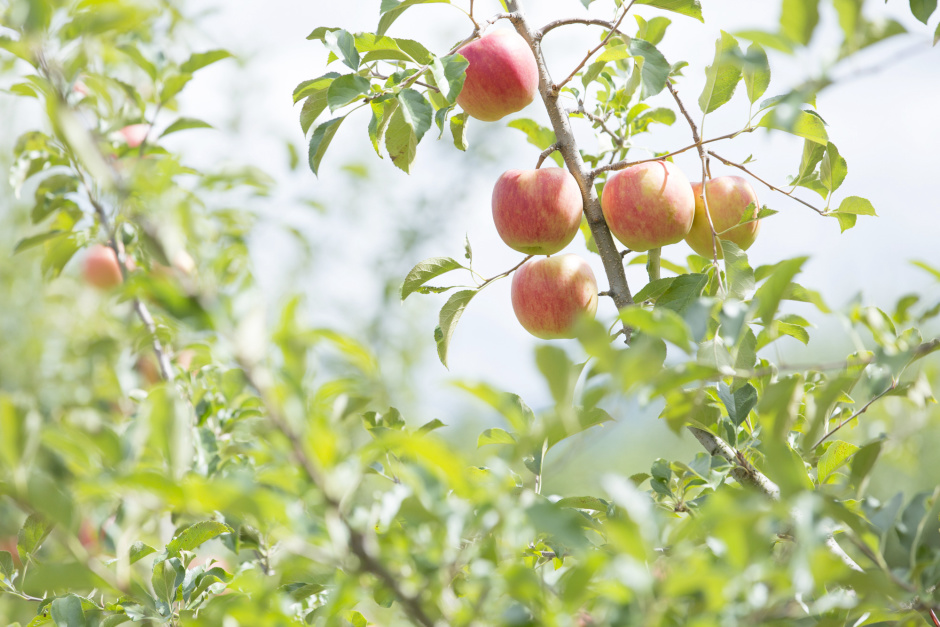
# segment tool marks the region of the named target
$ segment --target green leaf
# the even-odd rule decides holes
[[[671,342],[686,352],[691,354],[692,348],[692,334],[687,324],[679,314],[670,309],[657,307],[651,310],[636,306],[631,306],[621,311],[620,316],[621,321],[633,328],[642,332]]]
[[[372,116],[368,128],[368,133],[373,147],[377,155],[381,158],[383,158],[380,146],[384,143],[387,129],[392,117],[398,106],[398,100],[384,100],[378,99],[370,102],[370,107],[372,112]]]
[[[416,291],[428,281],[447,272],[458,269],[463,268],[461,264],[452,258],[446,257],[436,257],[427,259],[414,266],[407,275],[401,287],[401,301],[405,300],[408,296]]]
[[[535,419],[533,412],[518,395],[498,390],[485,383],[475,383],[455,382],[457,387],[471,394],[491,407],[501,414],[517,432],[526,432]]]
[[[744,38],[768,48],[774,49],[787,54],[793,54],[793,42],[787,37],[781,34],[757,30],[744,30],[733,33],[737,38]]]
[[[780,302],[789,289],[793,278],[797,275],[808,257],[799,257],[792,259],[785,260],[773,266],[771,274],[755,294],[754,299],[756,305],[757,315],[765,325],[769,325],[777,311]]]
[[[855,485],[861,487],[862,483],[867,477],[873,469],[875,462],[880,454],[884,440],[879,439],[860,448],[855,454],[851,464],[850,480]]]
[[[936,30],[934,34],[933,42],[933,46],[936,46],[939,41],[940,43],[940,24],[939,22]]]
[[[396,0],[382,0],[380,11],[381,18],[375,34],[380,37],[384,35],[393,22],[407,9],[413,6],[421,4],[442,3],[450,3],[449,0],[403,0],[401,3]]]
[[[4,550],[5,551],[0,551],[0,573],[3,579],[10,580],[15,570],[15,566],[13,560],[12,553]]]
[[[323,107],[326,108],[326,93],[330,85],[334,79],[338,78],[342,75],[333,71],[317,78],[304,81],[297,85],[293,92],[293,102],[296,103],[305,98],[322,94]]]
[[[930,17],[936,9],[937,5],[937,0],[910,0],[910,8],[913,16],[926,25]]]
[[[354,34],[356,48],[360,53],[364,53],[361,62],[366,63],[377,60],[384,60],[413,62],[423,65],[430,63],[432,55],[423,45],[416,41],[408,39],[397,39],[384,36],[377,38],[375,34],[366,32]]]
[[[820,165],[820,180],[825,187],[831,192],[839,188],[843,182],[847,174],[847,164],[844,158],[840,155],[836,146],[831,142],[829,142]]]
[[[17,254],[43,244],[45,242],[62,236],[68,234],[68,231],[56,229],[44,233],[24,238],[18,241],[13,250],[13,254]]]
[[[781,130],[804,138],[824,146],[829,145],[828,136],[823,121],[818,117],[806,111],[798,110],[795,115],[787,116],[782,115],[778,109],[774,109],[763,116],[757,126]]]
[[[454,103],[462,89],[465,78],[465,71],[469,64],[464,57],[458,54],[453,54],[442,58],[432,57],[430,68],[435,84],[440,90],[441,95],[450,103]]]
[[[213,129],[212,125],[204,121],[194,118],[182,117],[173,122],[169,127],[161,133],[160,137],[164,137],[172,133],[185,130],[203,128]]]
[[[505,430],[497,428],[491,428],[482,432],[478,438],[477,445],[478,448],[490,444],[515,444],[516,440],[514,436]]]
[[[869,216],[877,216],[874,208],[869,200],[855,196],[849,196],[844,199],[837,210],[838,213]]]
[[[757,391],[755,387],[749,383],[732,392],[729,386],[722,382],[718,385],[718,395],[728,412],[730,420],[737,426],[740,426],[746,419],[752,409],[756,406],[758,399]]]
[[[783,0],[781,9],[780,24],[782,33],[790,39],[806,46],[812,37],[813,32],[819,20],[818,4],[819,0]]]
[[[609,508],[609,504],[606,500],[590,496],[582,496],[580,497],[566,497],[561,499],[556,502],[556,506],[577,509],[588,510],[602,512],[607,512]]]
[[[635,15],[634,17],[638,24],[637,38],[645,40],[655,45],[661,42],[665,34],[667,27],[671,24],[671,20],[662,16],[655,17],[647,21],[639,15]]]
[[[191,551],[206,542],[224,533],[230,533],[234,530],[226,524],[214,521],[203,521],[194,524],[181,531],[176,537],[167,544],[166,549],[169,556],[179,556],[180,551]]]
[[[927,272],[931,275],[937,280],[940,281],[940,270],[930,265],[923,261],[917,260],[913,260],[909,262],[915,266]]]
[[[708,281],[707,275],[695,273],[677,276],[670,286],[656,301],[656,308],[664,307],[681,314],[687,309],[690,304],[700,297]]]
[[[159,99],[161,103],[166,103],[173,99],[188,83],[192,78],[192,74],[186,73],[181,74],[174,74],[164,79]]]
[[[50,605],[50,615],[56,626],[57,627],[85,627],[87,624],[80,597],[71,594],[67,596],[54,599]]]
[[[152,80],[157,80],[157,70],[153,63],[146,59],[137,47],[128,44],[120,46],[116,48],[126,55],[139,67],[145,71]]]
[[[701,109],[706,114],[715,110],[730,100],[742,75],[741,62],[740,64],[741,51],[735,38],[726,32],[721,30],[721,37],[716,43],[716,53],[712,64],[706,68],[706,83],[698,102]]]
[[[369,80],[356,74],[348,74],[339,77],[332,81],[327,91],[327,103],[332,113],[333,112],[371,93],[371,84]]]
[[[509,122],[507,126],[521,131],[525,134],[530,144],[534,145],[541,150],[544,150],[556,142],[556,137],[554,131],[540,125],[531,119],[519,118]]]
[[[740,300],[746,299],[755,287],[755,279],[753,270],[750,266],[746,254],[737,245],[727,240],[718,240],[722,248],[728,282],[729,295]],[[747,214],[752,213],[747,210]]]
[[[449,347],[456,325],[469,301],[477,294],[479,290],[463,290],[452,295],[441,309],[439,317],[439,325],[435,332],[435,338],[439,357],[442,364],[447,368],[447,362]]]
[[[360,57],[355,45],[355,39],[347,30],[340,29],[325,32],[321,38],[327,48],[346,65],[354,71],[358,69],[360,62]]]
[[[642,303],[648,300],[654,300],[667,291],[676,277],[669,277],[658,279],[651,281],[633,296],[635,303]]]
[[[183,583],[185,571],[179,559],[175,557],[170,559],[158,561],[154,565],[151,581],[154,592],[159,600],[172,605],[176,600],[179,586]]]
[[[702,12],[701,4],[699,0],[636,0],[636,4],[647,5],[674,12],[694,18],[704,23]]]
[[[853,444],[838,440],[830,443],[825,452],[819,460],[817,467],[817,478],[819,484],[823,484],[833,472],[846,463],[855,453],[859,451],[859,447]]]
[[[310,141],[309,147],[308,160],[311,169],[316,176],[318,173],[319,167],[323,157],[345,116],[332,119],[320,125],[315,129]]]
[[[635,38],[630,40],[628,46],[631,56],[642,59],[640,65],[641,83],[642,87],[640,99],[644,100],[659,93],[664,89],[670,70],[670,65],[660,51],[651,43],[642,39]]]
[[[132,564],[147,556],[156,552],[156,549],[140,541],[138,541],[131,545],[129,552],[129,563]]]
[[[466,151],[468,147],[467,139],[466,135],[468,114],[464,113],[460,113],[452,116],[450,119],[450,128],[453,139],[454,146],[462,151]]]
[[[18,551],[21,557],[25,558],[36,552],[52,530],[53,525],[47,522],[38,514],[34,514],[29,515],[18,533],[17,546]]]
[[[187,61],[180,66],[180,70],[185,73],[191,74],[200,69],[224,59],[232,57],[231,53],[223,49],[218,49],[200,53],[192,54]]]
[[[765,93],[771,78],[770,65],[765,51],[759,43],[753,41],[747,50],[743,70],[743,76],[749,101],[753,104]]]
[[[426,132],[430,129],[433,117],[433,108],[421,94],[413,89],[408,88],[401,91],[397,97],[398,106],[392,115],[386,134],[386,149],[394,164],[408,174],[415,157],[417,145]]]

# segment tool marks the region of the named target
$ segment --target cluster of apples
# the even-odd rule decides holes
[[[583,204],[582,190],[569,171],[557,168],[527,170],[509,170],[499,177],[492,194],[492,214],[498,234],[508,246],[524,254],[540,256],[527,261],[514,274],[511,290],[512,305],[517,319],[528,332],[541,339],[572,338],[578,317],[595,315],[599,296],[595,277],[587,262],[574,254],[553,256],[572,242],[580,227]],[[641,252],[685,240],[698,255],[722,257],[721,247],[713,239],[713,231],[745,250],[756,240],[760,222],[744,220],[756,217],[759,205],[752,187],[742,177],[726,176],[709,180],[705,186],[706,209],[701,182],[693,185],[675,164],[665,161],[651,161],[626,168],[610,176],[603,189],[601,201],[604,217],[613,235],[631,250]],[[468,61],[465,83],[457,102],[471,117],[493,122],[528,105],[534,100],[539,84],[539,69],[527,41],[513,31],[494,31],[462,47],[459,51]]]
[[[492,194],[492,212],[497,231],[507,245],[524,254],[540,256],[527,261],[514,273],[511,289],[512,304],[517,319],[528,332],[541,339],[572,338],[578,317],[596,315],[598,292],[595,276],[587,262],[573,253],[551,257],[566,247],[579,231],[583,205],[582,190],[570,172],[557,168],[528,170],[509,170],[500,176]],[[675,164],[663,160],[640,163],[610,175],[602,192],[601,203],[604,217],[613,235],[632,251],[642,252],[685,240],[698,255],[722,257],[721,247],[713,240],[713,231],[745,250],[755,241],[759,227],[759,221],[743,222],[756,217],[759,205],[753,189],[742,177],[721,176],[706,182],[704,193],[708,205],[707,212],[701,183],[692,184]],[[493,122],[530,104],[536,96],[539,82],[539,68],[527,42],[513,31],[494,31],[462,47],[459,51],[468,61],[465,83],[457,102],[471,117]]]

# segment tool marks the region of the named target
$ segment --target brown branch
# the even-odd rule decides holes
[[[583,101],[580,101],[578,109],[571,110],[568,115],[575,115],[579,114],[583,116],[599,126],[601,130],[612,138],[617,148],[622,148],[626,140],[618,134],[609,129],[606,125],[606,118],[587,112],[584,108]]]
[[[706,430],[689,425],[687,428],[711,456],[723,458],[733,466],[731,473],[736,480],[743,485],[749,485],[758,489],[773,500],[780,500],[780,488],[765,475],[752,466],[740,453],[719,437]]]
[[[313,484],[319,489],[327,506],[335,512],[349,534],[348,544],[351,551],[356,557],[362,571],[373,575],[394,595],[405,612],[415,623],[424,627],[434,627],[435,621],[427,614],[418,597],[407,594],[401,587],[397,578],[375,557],[366,549],[366,537],[349,522],[342,512],[340,501],[327,492],[326,483],[313,461],[304,449],[300,436],[294,432],[284,417],[280,414],[265,387],[259,383],[252,368],[243,361],[240,365],[249,384],[257,390],[264,406],[269,420],[289,441],[293,457]]]
[[[559,101],[545,60],[542,54],[537,31],[531,29],[522,12],[522,0],[508,0],[508,7],[512,12],[510,19],[518,32],[528,43],[536,60],[539,74],[539,91],[548,114],[562,155],[568,169],[578,184],[582,194],[583,208],[609,282],[609,290],[617,308],[622,309],[634,303],[626,277],[621,255],[617,248],[604,218],[600,203],[590,170],[585,164],[578,149],[566,109]],[[628,327],[625,333],[627,344],[630,338],[630,331]]]
[[[566,18],[552,21],[541,28],[537,35],[539,40],[549,32],[561,26],[578,24],[585,25],[592,25],[601,26],[622,36],[626,36],[617,29],[617,25],[611,21],[599,19],[585,18]]]
[[[534,255],[531,254],[527,256],[520,262],[512,268],[504,272],[484,280],[478,287],[478,289],[481,289],[490,283],[496,280],[503,278],[507,276],[516,270],[533,257]]]
[[[607,171],[618,171],[639,164],[657,161],[661,161],[671,157],[688,151],[694,148],[701,148],[703,145],[727,139],[732,139],[743,133],[749,133],[754,131],[757,127],[747,127],[747,128],[720,136],[697,142],[663,155],[647,159],[632,161],[625,160],[598,167],[592,171],[593,177]]]
[[[783,194],[812,209],[821,215],[826,215],[826,211],[822,210],[803,200],[793,195],[793,191],[789,192],[775,186],[759,177],[742,165],[726,159],[711,151],[708,151],[708,154],[721,161],[723,164],[737,168],[741,170],[759,182],[763,184],[772,190]]]
[[[818,447],[834,434],[847,424],[853,421],[868,410],[871,405],[890,392],[897,388],[899,382],[898,379],[893,379],[890,385],[884,390],[872,398],[862,407],[847,418],[843,420],[836,426],[819,438],[810,450],[814,450]]]
[[[556,96],[565,85],[572,80],[596,52],[603,48],[616,32],[620,32],[617,29],[636,0],[631,0],[625,8],[618,19],[614,24],[600,44],[591,50],[581,61],[578,65],[562,82],[552,85],[552,91]]]
[[[536,165],[536,169],[539,169],[547,158],[553,153],[560,149],[559,143],[556,142],[550,146],[541,153],[539,157]]]

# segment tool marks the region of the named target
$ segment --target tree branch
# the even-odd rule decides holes
[[[808,207],[821,215],[826,215],[826,212],[799,198],[793,195],[793,191],[789,192],[777,187],[762,179],[746,168],[741,164],[736,163],[726,159],[711,151],[708,151],[708,154],[714,157],[726,165],[738,168],[759,182],[763,184],[773,191],[779,192]]]
[[[540,155],[536,165],[536,169],[539,169],[547,158],[553,153],[559,150],[560,146],[558,142],[556,142],[544,150]]]
[[[813,451],[844,426],[854,420],[867,411],[872,404],[890,392],[897,388],[899,382],[898,379],[893,379],[890,385],[884,390],[872,398],[863,406],[848,417],[840,422],[837,426],[821,436],[811,448]]]
[[[549,32],[561,26],[578,24],[585,25],[592,25],[601,26],[620,35],[625,35],[617,29],[617,25],[611,21],[599,19],[583,18],[566,18],[552,21],[541,28],[537,35],[539,40]]]
[[[566,110],[558,100],[558,93],[554,91],[551,76],[541,50],[538,32],[531,29],[523,14],[521,0],[508,0],[508,6],[511,12],[510,18],[518,33],[528,42],[536,60],[539,73],[539,90],[553,127],[559,148],[567,167],[577,182],[582,193],[583,209],[596,244],[609,282],[611,295],[618,309],[622,309],[634,303],[627,281],[621,256],[605,221],[591,172],[585,164],[578,149]],[[625,333],[627,344],[631,336],[628,327]]]
[[[562,82],[552,85],[552,91],[556,97],[561,89],[574,78],[595,53],[605,46],[617,30],[620,24],[626,16],[633,4],[635,0],[631,0],[600,44],[588,52],[578,65]]]
[[[663,155],[646,159],[634,161],[627,161],[625,160],[598,167],[592,170],[592,176],[596,176],[607,171],[618,171],[636,165],[644,163],[664,160],[668,158],[688,151],[694,148],[701,148],[703,145],[722,140],[734,138],[741,134],[753,132],[757,127],[747,127],[747,128],[720,136],[697,142]]]

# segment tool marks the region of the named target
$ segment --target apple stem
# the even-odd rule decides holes
[[[559,142],[556,142],[543,151],[540,155],[535,168],[539,169],[547,158],[556,151],[560,150],[561,147]]]

